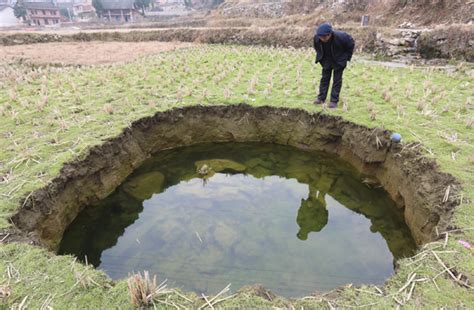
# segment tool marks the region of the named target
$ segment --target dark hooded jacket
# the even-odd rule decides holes
[[[333,31],[332,34],[333,36],[330,41],[331,42],[332,58],[335,64],[342,67],[346,67],[348,61],[350,61],[352,57],[355,45],[353,38],[348,34],[344,32],[340,31]],[[321,62],[324,56],[323,43],[317,35],[315,35],[313,41],[313,45],[316,52],[316,63]]]

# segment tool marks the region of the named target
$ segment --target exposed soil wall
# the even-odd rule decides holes
[[[291,29],[285,28],[227,28],[176,28],[145,30],[123,31],[100,31],[82,32],[71,34],[61,34],[21,33],[9,34],[5,33],[0,35],[0,41],[4,45],[29,44],[34,43],[57,42],[84,41],[125,41],[129,42],[142,41],[173,41],[192,42],[255,45],[262,45],[304,47],[312,46],[312,40],[313,30],[306,28]]]
[[[422,33],[418,41],[417,50],[423,58],[449,58],[464,59],[470,62],[474,62],[474,27],[465,25],[456,25],[458,26],[441,27]]]
[[[348,122],[339,117],[311,113],[301,110],[265,107],[254,108],[247,105],[234,106],[188,107],[159,113],[135,122],[121,134],[99,146],[93,147],[85,158],[65,165],[58,176],[49,185],[30,194],[20,210],[11,220],[31,240],[52,249],[56,249],[65,229],[85,206],[103,199],[122,183],[128,175],[154,153],[161,150],[207,142],[261,142],[288,145],[305,150],[319,150],[335,154],[350,162],[363,172],[376,177],[386,189],[400,208],[404,208],[405,219],[417,243],[421,244],[433,240],[436,226],[440,231],[448,227],[454,207],[458,204],[454,198],[460,184],[450,175],[438,171],[436,163],[419,154],[417,146],[392,144],[387,130],[371,129]],[[447,186],[451,188],[449,198],[444,197]]]
[[[106,31],[87,31],[70,34],[26,33],[6,33],[0,34],[0,44],[9,45],[55,42],[92,41],[122,41],[129,42],[152,41],[172,41],[248,45],[276,46],[301,48],[306,47],[312,48],[314,29],[306,27],[230,27],[219,28],[178,28]],[[422,32],[422,39],[415,49],[415,39],[412,35],[412,31],[399,31],[368,27],[346,27],[340,28],[351,34],[356,41],[356,48],[360,51],[385,55],[393,55],[399,53],[408,53],[416,51],[426,58],[440,57],[447,58],[451,57],[473,61],[474,26],[463,26],[459,32],[451,33],[449,29],[445,31],[416,31],[416,37]],[[440,40],[440,35],[444,36]]]

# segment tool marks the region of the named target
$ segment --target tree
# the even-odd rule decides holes
[[[103,8],[103,6],[100,0],[92,0],[92,5],[94,8],[98,17],[100,18],[102,14]]]
[[[27,13],[26,9],[20,1],[17,1],[13,8],[14,9],[14,13],[15,17],[21,19],[26,17]]]
[[[141,9],[142,11],[142,15],[145,15],[145,8],[148,8],[150,5],[151,0],[135,0],[134,4],[135,4],[136,7]]]
[[[71,20],[74,16],[73,12],[72,12],[66,8],[61,8],[60,11],[61,16],[62,16],[68,19],[69,20]]]

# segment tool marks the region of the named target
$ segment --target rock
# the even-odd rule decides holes
[[[386,42],[389,44],[397,46],[403,46],[404,44],[404,40],[399,38],[393,38],[391,39],[390,39]]]
[[[209,244],[197,257],[195,266],[199,272],[206,273],[215,271],[216,267],[220,263],[225,259],[224,252],[218,248]]]
[[[206,175],[211,172],[212,169],[207,165],[205,163],[203,166],[199,167],[197,173],[198,171],[198,174],[202,175]]]
[[[257,167],[250,169],[249,168],[248,174],[249,174],[256,178],[263,178],[272,175],[272,172],[268,169],[261,166],[257,166]]]
[[[224,248],[227,249],[231,247],[237,240],[238,242],[238,236],[235,230],[230,227],[230,226],[222,224],[218,224],[216,228],[215,227],[214,237],[217,242]]]
[[[150,199],[154,193],[158,193],[162,191],[165,177],[161,172],[155,171],[136,176],[126,182],[122,187],[125,192],[138,200],[142,201]]]
[[[218,172],[224,171],[243,172],[247,169],[247,167],[239,163],[230,160],[220,159],[213,159],[209,160],[203,160],[195,162],[196,170],[200,175],[208,178]]]
[[[243,257],[245,259],[249,259],[260,256],[261,254],[261,247],[258,242],[257,243],[255,239],[244,238],[244,239],[237,243],[233,248],[234,253],[239,257]]]
[[[397,27],[402,28],[408,29],[416,27],[413,25],[415,24],[413,24],[410,22],[404,22]]]
[[[268,168],[270,169],[272,166],[272,162],[263,160],[264,159],[258,158],[253,158],[244,163],[249,169],[252,168],[259,166],[263,167]]]
[[[311,178],[310,177],[310,171],[307,166],[304,165],[292,164],[286,168],[285,171],[285,177],[289,179],[295,179],[299,181],[297,182],[304,183],[309,183]]]

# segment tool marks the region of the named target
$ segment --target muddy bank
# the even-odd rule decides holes
[[[288,145],[305,150],[317,150],[337,154],[363,172],[377,178],[404,212],[405,220],[417,244],[422,244],[436,238],[436,227],[440,232],[448,227],[454,208],[457,204],[455,198],[460,186],[452,176],[438,171],[436,163],[420,154],[416,145],[392,145],[387,131],[367,128],[345,121],[341,118],[322,114],[311,114],[302,110],[265,107],[255,108],[245,105],[204,107],[198,106],[176,109],[138,120],[117,137],[91,149],[85,159],[66,164],[61,170],[60,175],[45,187],[30,194],[20,210],[12,219],[14,224],[33,241],[55,251],[66,228],[83,208],[108,196],[135,169],[154,153],[162,150],[208,142],[261,142]],[[450,185],[449,198],[443,196]]]
[[[304,48],[312,48],[312,40],[314,29],[307,27],[218,27],[214,28],[170,28],[133,30],[127,29],[115,30],[87,31],[71,33],[22,33],[10,33],[6,32],[0,34],[0,44],[5,45],[11,45],[56,42],[92,41],[121,41],[130,42],[153,41],[170,41],[193,42],[217,44],[255,45]],[[348,32],[356,39],[356,47],[359,51],[388,56],[403,55],[417,53],[424,57],[431,58],[436,57],[464,59],[473,61],[472,49],[471,44],[474,39],[474,26],[465,26],[463,30],[454,36],[449,37],[459,38],[455,40],[449,40],[449,44],[441,44],[446,41],[436,39],[441,34],[437,31],[394,30],[372,27],[345,27],[341,29]],[[420,44],[416,42],[421,35]]]
[[[226,27],[222,28],[173,28],[130,30],[87,31],[72,33],[11,33],[13,34],[6,33],[0,34],[0,42],[4,45],[28,44],[35,43],[58,42],[85,41],[124,41],[128,42],[147,41],[171,41],[192,42],[249,45],[280,46],[285,47],[293,46],[297,48],[302,47],[310,47],[312,43],[313,30],[308,28],[254,28],[232,27]]]

